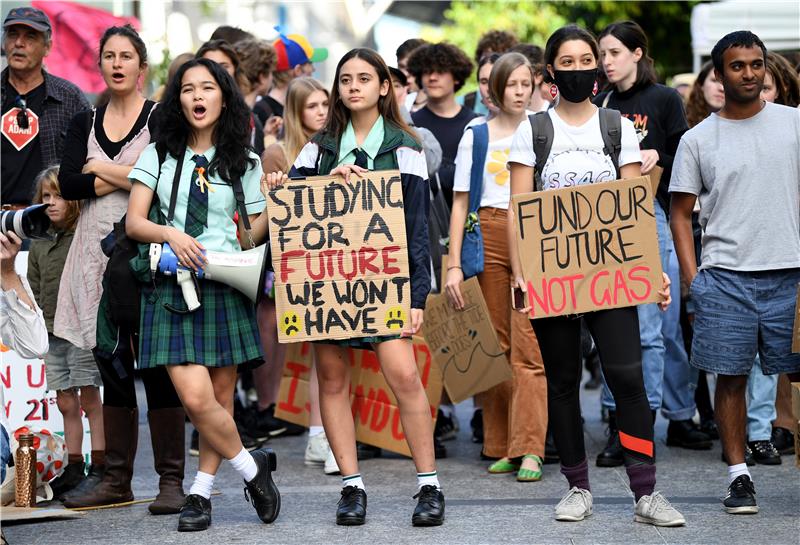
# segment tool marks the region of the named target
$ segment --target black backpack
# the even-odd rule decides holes
[[[554,138],[554,128],[548,111],[533,114],[529,116],[532,132],[533,150],[536,158],[535,167],[535,191],[543,190],[543,183],[541,179],[541,173],[550,154]],[[619,157],[621,150],[621,115],[618,110],[598,108],[600,129],[604,145],[603,152],[610,157],[618,179],[620,175],[619,164]]]

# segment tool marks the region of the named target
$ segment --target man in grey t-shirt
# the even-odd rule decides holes
[[[723,36],[712,52],[716,78],[724,83],[725,107],[683,135],[674,163],[670,186],[672,195],[671,225],[681,269],[696,308],[691,359],[695,367],[718,374],[714,405],[731,483],[723,503],[727,512],[735,514],[758,512],[754,486],[745,462],[746,390],[748,374],[758,354],[764,374],[800,373],[800,355],[791,352],[795,296],[800,273],[800,110],[763,102],[760,98],[766,67],[766,49],[757,36],[745,30]],[[701,207],[700,223],[703,229],[701,265],[697,269],[690,217],[698,195]]]

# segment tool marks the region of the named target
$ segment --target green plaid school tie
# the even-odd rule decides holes
[[[202,155],[193,155],[192,160],[196,165],[192,172],[185,225],[185,232],[189,235],[195,238],[201,234],[207,226],[208,208],[208,195],[211,187],[204,184],[200,177],[200,169],[203,169],[203,177],[207,180],[208,174],[206,170],[208,166],[208,160]]]

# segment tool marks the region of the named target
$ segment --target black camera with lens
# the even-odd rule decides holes
[[[7,235],[10,231],[17,235],[20,239],[47,240],[52,240],[52,236],[48,232],[51,222],[46,212],[50,204],[36,204],[20,210],[4,210],[0,212],[0,233]]]

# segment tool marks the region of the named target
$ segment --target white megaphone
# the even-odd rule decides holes
[[[150,249],[150,263],[152,272],[159,272],[167,276],[176,276],[189,311],[196,310],[200,306],[195,283],[195,277],[208,279],[225,284],[241,292],[255,303],[263,291],[265,273],[270,262],[269,244],[265,244],[250,250],[230,253],[204,250],[207,261],[203,268],[195,272],[182,266],[168,243],[161,244],[153,243]]]

